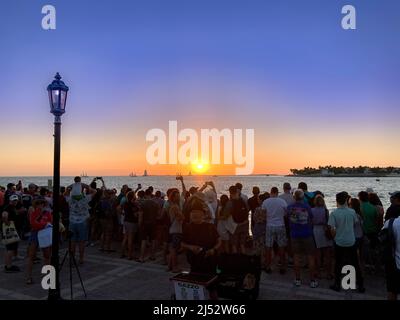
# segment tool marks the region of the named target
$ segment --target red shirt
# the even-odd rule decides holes
[[[36,209],[31,213],[29,218],[32,231],[39,231],[43,229],[47,226],[48,223],[52,223],[52,215],[51,213],[47,211],[43,211],[39,209]]]

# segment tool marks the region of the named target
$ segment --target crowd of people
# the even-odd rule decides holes
[[[150,187],[143,191],[140,184],[134,190],[125,184],[120,190],[108,189],[101,177],[96,178],[88,185],[82,183],[80,177],[76,177],[70,186],[62,187],[59,200],[61,220],[62,241],[71,241],[71,250],[74,255],[77,250],[79,264],[85,264],[85,250],[87,246],[98,246],[100,251],[108,253],[120,250],[121,258],[142,262],[155,260],[156,252],[161,252],[163,260],[169,271],[176,273],[181,272],[178,260],[179,254],[185,254],[192,272],[216,273],[218,254],[253,254],[261,256],[263,270],[268,274],[275,272],[286,274],[288,267],[293,267],[294,287],[302,286],[302,269],[307,266],[309,275],[309,287],[314,288],[319,287],[319,279],[326,278],[332,280],[331,290],[341,291],[342,267],[347,264],[352,265],[356,272],[357,291],[365,293],[364,280],[366,273],[385,274],[389,299],[396,299],[400,291],[400,191],[390,193],[391,206],[385,211],[378,195],[371,190],[359,192],[357,197],[352,197],[345,191],[336,194],[337,208],[329,212],[325,204],[324,195],[321,191],[308,191],[307,183],[301,182],[295,189],[288,183],[283,183],[282,194],[277,186],[266,192],[261,192],[259,187],[253,187],[253,196],[249,198],[242,192],[243,185],[238,183],[229,187],[229,193],[219,196],[214,184],[210,180],[199,187],[186,188],[183,177],[177,176],[182,188],[169,188],[165,194]],[[20,181],[17,184],[9,183],[6,188],[0,188],[0,207],[2,214],[2,230],[5,247],[4,271],[10,273],[22,271],[12,262],[18,258],[18,240],[28,240],[27,264],[26,268],[27,284],[32,284],[32,265],[40,260],[37,255],[38,248],[42,251],[44,265],[50,262],[51,247],[41,247],[39,239],[41,232],[52,226],[52,192],[31,183],[24,189]],[[382,260],[382,253],[385,249],[389,254]],[[5,233],[12,234],[7,239]]]

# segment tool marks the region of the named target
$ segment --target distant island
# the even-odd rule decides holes
[[[304,176],[327,177],[400,177],[400,168],[396,167],[371,167],[367,166],[349,167],[345,167],[341,166],[339,167],[328,165],[330,166],[319,166],[318,168],[306,167],[302,169],[290,169],[291,173],[291,176]]]

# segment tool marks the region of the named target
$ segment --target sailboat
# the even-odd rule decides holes
[[[129,174],[129,177],[136,177],[137,176],[136,173],[132,172]]]
[[[144,170],[144,174],[143,175],[144,177],[148,176],[147,170]]]
[[[88,177],[87,173],[86,172],[82,172],[81,175],[81,177]]]

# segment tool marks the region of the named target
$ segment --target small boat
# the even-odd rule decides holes
[[[129,177],[136,177],[137,176],[136,173],[132,172],[129,174]]]
[[[376,179],[377,182],[380,182],[380,179]]]

